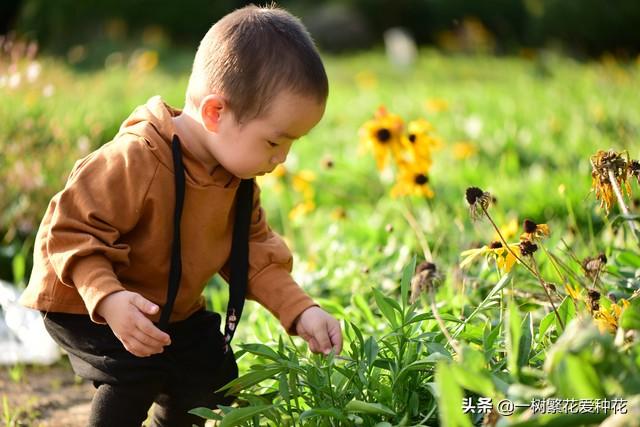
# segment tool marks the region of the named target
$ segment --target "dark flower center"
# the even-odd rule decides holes
[[[408,138],[411,143],[415,143],[415,142],[417,138],[415,134],[409,134]]]
[[[427,176],[423,174],[416,174],[414,178],[414,182],[419,185],[423,185],[429,182],[429,180]]]
[[[523,228],[526,233],[533,233],[536,231],[537,225],[535,222],[529,219],[525,219],[523,224]]]
[[[484,193],[480,188],[476,187],[470,187],[466,189],[466,198],[467,202],[471,205],[474,205],[477,201],[478,199],[482,197]]]
[[[523,256],[527,256],[531,255],[537,251],[538,247],[536,244],[528,240],[524,240],[520,242],[520,250]]]
[[[388,129],[384,128],[380,128],[376,133],[376,137],[379,142],[383,143],[387,143],[391,138],[391,133]]]
[[[598,258],[602,264],[606,264],[607,262],[607,258],[605,254],[604,253],[600,253],[598,257]]]
[[[492,249],[502,248],[503,246],[502,242],[498,241],[494,241],[490,243],[489,248]]]

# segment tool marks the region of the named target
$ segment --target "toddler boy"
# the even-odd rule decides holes
[[[75,164],[64,190],[53,196],[37,234],[33,274],[20,302],[44,312],[46,327],[57,342],[68,351],[75,372],[96,385],[89,425],[94,426],[141,426],[153,401],[157,403],[152,426],[203,426],[205,421],[186,412],[196,406],[212,406],[230,400],[212,392],[238,375],[235,360],[227,346],[236,324],[231,321],[221,335],[219,314],[206,311],[202,291],[209,278],[217,272],[231,282],[231,290],[244,279],[235,274],[234,247],[242,247],[240,225],[242,197],[247,197],[246,297],[256,301],[273,313],[289,334],[303,336],[313,352],[341,351],[342,339],[339,323],[300,289],[291,276],[292,256],[282,239],[269,228],[253,178],[268,173],[285,160],[294,141],[309,132],[323,116],[328,90],[327,78],[319,55],[303,24],[283,9],[249,6],[230,13],[215,24],[204,37],[196,53],[183,111],[173,109],[156,96],[132,113],[113,140]],[[236,305],[227,319],[238,320]]]

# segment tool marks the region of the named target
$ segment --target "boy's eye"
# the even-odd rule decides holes
[[[267,142],[271,147],[275,147],[279,145],[271,141],[266,140],[268,141]]]

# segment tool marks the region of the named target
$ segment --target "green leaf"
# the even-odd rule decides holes
[[[520,326],[521,330],[521,338],[519,344],[517,365],[518,364],[519,370],[524,366],[528,365],[529,360],[532,347],[533,335],[533,326],[532,319],[530,313],[527,313]]]
[[[377,289],[373,288],[374,295],[377,305],[379,309],[383,315],[390,323],[393,328],[398,328],[398,322],[396,317],[396,313],[394,309],[388,302],[386,297]]]
[[[562,321],[565,326],[569,324],[571,320],[575,319],[576,313],[575,307],[573,301],[570,297],[566,297],[557,309],[558,314]],[[556,331],[562,331],[563,329],[556,319]]]
[[[254,370],[240,377],[233,380],[229,383],[219,389],[218,391],[229,389],[232,394],[235,394],[242,390],[246,389],[267,379],[274,378],[283,369],[279,368],[270,368],[259,370]]]
[[[623,312],[620,319],[620,325],[623,329],[630,330],[640,330],[640,298],[636,298],[631,300],[629,305]]]
[[[258,343],[251,343],[249,344],[242,344],[240,347],[251,353],[258,355],[277,362],[281,361],[282,357],[270,347],[266,345]]]
[[[366,341],[364,345],[364,354],[367,361],[368,366],[371,367],[375,361],[377,357],[379,351],[379,347],[374,337],[369,337]]]
[[[415,272],[416,266],[416,256],[414,255],[411,262],[404,268],[401,283],[401,290],[402,312],[407,307],[408,303],[410,284],[412,278]]]
[[[339,409],[331,407],[333,408],[316,408],[304,411],[300,416],[300,422],[310,418],[319,417],[327,417],[331,419],[337,419],[345,421],[347,419],[343,413]]]
[[[259,406],[252,406],[248,407],[236,408],[232,409],[229,413],[225,414],[222,420],[218,425],[220,427],[226,427],[237,426],[244,422],[253,418],[254,416],[259,415],[268,411],[274,407],[274,405],[261,405]]]
[[[444,362],[437,365],[436,374],[436,382],[438,393],[438,399],[439,419],[444,427],[472,427],[471,420],[462,412],[462,405],[464,394],[461,388],[454,379],[453,373],[450,366]]]
[[[395,412],[386,406],[382,404],[378,403],[371,403],[353,399],[345,405],[345,409],[350,412],[371,414],[374,415],[381,415],[396,416]]]
[[[363,296],[358,293],[353,296],[353,302],[355,306],[359,309],[361,314],[365,317],[368,324],[373,325],[377,324],[376,319],[371,310],[368,304],[363,297]]]
[[[556,318],[554,312],[553,311],[544,316],[539,325],[538,330],[537,340],[538,342],[542,341],[542,340],[548,329],[554,322]]]
[[[558,390],[558,395],[565,398],[588,399],[592,399],[604,397],[604,391],[602,388],[602,383],[595,369],[589,362],[574,354],[566,353],[557,366],[550,374],[550,378],[552,382]]]
[[[619,253],[616,257],[616,263],[621,265],[634,267],[636,268],[640,268],[640,254],[630,251],[626,250]]]
[[[215,412],[211,409],[204,407],[197,407],[187,412],[205,419],[217,420],[221,420],[223,417],[219,414]]]

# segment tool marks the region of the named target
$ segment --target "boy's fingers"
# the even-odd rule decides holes
[[[148,314],[154,314],[158,311],[159,307],[155,304],[149,301],[140,295],[135,293],[131,301],[133,305],[137,307],[141,312]]]
[[[326,328],[319,328],[315,331],[314,338],[318,344],[318,350],[322,352],[327,353],[331,350],[331,341]]]
[[[170,344],[171,340],[169,335],[158,328],[147,318],[143,316],[139,316],[141,317],[138,322],[137,327],[140,331],[140,332],[156,342],[161,345],[166,345]]]
[[[336,350],[336,354],[338,354],[342,351],[342,347],[343,343],[341,329],[339,323],[338,324],[331,328],[330,329],[329,333],[331,340],[331,342]]]

